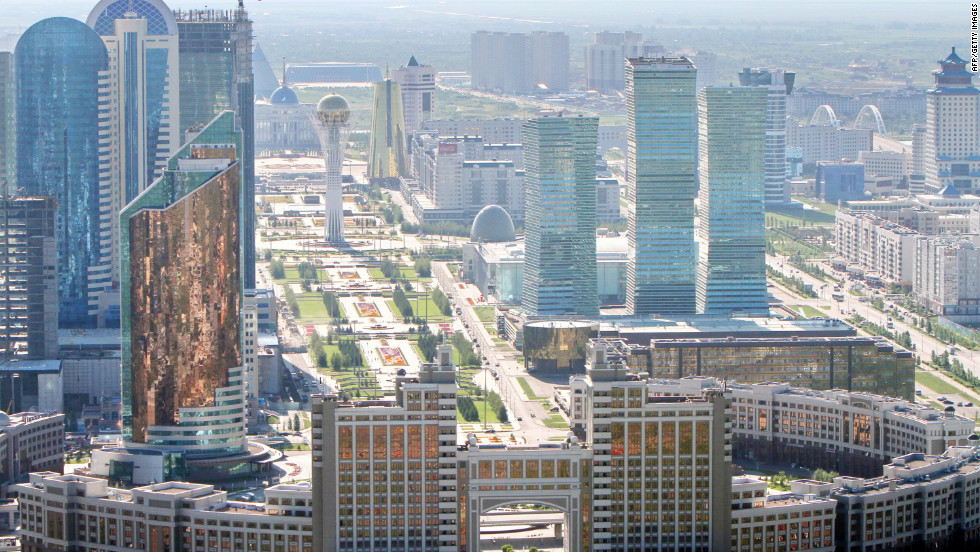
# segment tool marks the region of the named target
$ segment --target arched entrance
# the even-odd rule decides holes
[[[500,551],[505,544],[510,544],[517,550],[527,549],[533,546],[542,549],[553,549],[560,547],[566,551],[578,550],[569,537],[581,532],[577,527],[581,524],[581,517],[575,518],[574,514],[575,508],[570,510],[551,500],[541,500],[536,497],[490,507],[478,516],[480,545],[477,550],[492,552]],[[566,503],[570,501],[563,500],[556,502]],[[526,508],[532,505],[539,508]]]

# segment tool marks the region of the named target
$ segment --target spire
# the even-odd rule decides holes
[[[417,67],[420,65],[419,64],[414,56],[415,55],[412,55],[408,63],[409,68],[410,67]]]
[[[285,55],[282,59],[282,71],[281,86],[285,87],[286,85],[287,87],[286,70],[286,58]]]

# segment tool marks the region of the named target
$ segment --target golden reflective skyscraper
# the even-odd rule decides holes
[[[375,90],[368,163],[368,176],[372,179],[391,178],[408,175],[407,140],[403,112],[401,86],[388,78],[375,85]]]

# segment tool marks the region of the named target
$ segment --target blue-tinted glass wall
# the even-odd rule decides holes
[[[766,132],[768,89],[760,87],[708,87],[699,91],[699,261],[697,285],[698,312],[706,314],[730,314],[735,312],[768,314],[765,253]]]
[[[14,120],[15,108],[14,61],[12,52],[0,52],[0,193],[11,193],[16,190],[15,179],[16,170]]]
[[[694,200],[697,189],[696,171],[697,143],[696,69],[690,60],[683,58],[657,58],[653,59],[631,59],[626,62],[627,94],[628,243],[631,254],[627,275],[627,308],[633,314],[694,314],[696,305],[695,296],[696,250],[694,235]]]
[[[598,126],[598,118],[545,117],[527,121],[523,127],[525,170],[525,257],[522,305],[531,315],[553,315],[572,314],[593,316],[599,313],[598,305],[595,226],[596,214],[596,181],[595,162]]]
[[[252,23],[244,8],[231,11],[209,10],[175,11],[179,40],[180,76],[180,130],[185,131],[194,126],[207,124],[225,109],[236,113],[236,126],[242,130],[243,147],[241,160],[242,176],[242,224],[243,283],[246,289],[255,288],[254,209],[246,207],[254,204],[254,80],[252,66]]]
[[[57,236],[59,275],[59,322],[62,327],[88,327],[95,322],[89,315],[89,268],[98,265],[100,240],[99,227],[99,73],[107,69],[107,50],[101,38],[82,22],[66,18],[51,18],[40,21],[28,29],[20,39],[15,50],[17,136],[17,180],[21,195],[54,195],[58,203]]]

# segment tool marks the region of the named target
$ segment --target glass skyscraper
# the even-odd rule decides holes
[[[100,200],[100,73],[108,67],[107,50],[101,38],[89,27],[77,20],[59,17],[42,20],[29,28],[20,39],[15,49],[16,97],[18,154],[17,159],[17,177],[22,195],[56,197],[58,207],[57,223],[59,322],[62,327],[88,327],[95,323],[94,317],[90,316],[91,270],[100,264],[101,240],[99,218],[102,207]]]
[[[0,193],[10,194],[15,190],[16,161],[15,152],[16,139],[15,134],[15,104],[14,59],[12,52],[0,51]]]
[[[699,258],[697,284],[697,312],[706,314],[755,313],[768,314],[765,253],[766,123],[768,90],[761,87],[709,87],[701,90],[698,96],[699,134]]]
[[[121,249],[118,213],[161,174],[170,156],[181,143],[181,131],[179,124],[178,48],[177,25],[173,13],[162,0],[101,0],[90,13],[87,23],[102,39],[109,53],[109,66],[102,82],[100,101],[103,108],[101,129],[104,148],[100,170],[103,178],[102,201],[104,206],[100,223],[103,236],[102,265],[92,272],[93,277],[106,283],[93,311],[106,326],[117,326],[119,315],[120,262],[118,253]]]
[[[225,109],[236,112],[236,122],[243,135],[242,166],[243,203],[254,204],[254,94],[254,80],[252,66],[252,22],[241,4],[236,10],[192,10],[175,12],[179,37],[180,85],[180,130],[185,131],[197,125],[205,125]],[[254,218],[247,210],[243,223],[242,243],[244,262],[243,282],[246,289],[255,288],[255,271]]]
[[[126,444],[184,451],[189,457],[235,455],[245,451],[245,417],[241,321],[242,295],[240,241],[242,202],[240,171],[241,133],[235,127],[235,114],[227,110],[195,136],[171,158],[163,175],[122,211],[122,367],[123,431]]]
[[[634,314],[654,314],[671,315],[695,313],[695,293],[696,251],[694,231],[694,200],[697,190],[696,170],[697,136],[696,67],[687,58],[639,58],[626,61],[627,96],[628,244],[631,256],[627,276],[627,309]]]
[[[523,126],[523,137],[525,168],[525,257],[522,305],[529,315],[572,315],[595,316],[599,311],[597,280],[595,223],[596,217],[596,196],[595,161],[599,119],[592,117],[544,117],[528,120]]]

